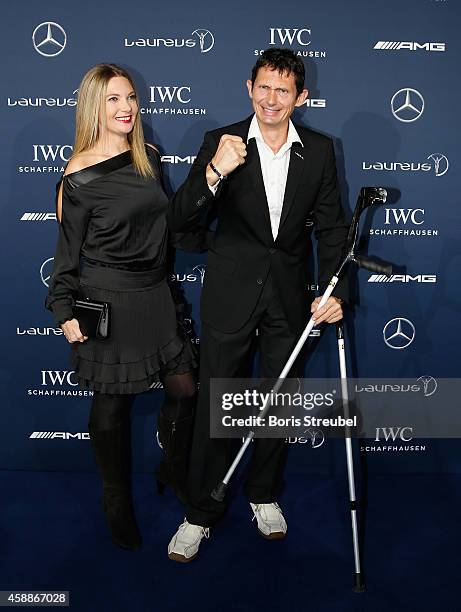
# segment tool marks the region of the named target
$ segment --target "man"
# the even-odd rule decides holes
[[[247,83],[255,115],[246,120],[205,134],[204,141],[187,179],[175,195],[169,213],[171,231],[194,231],[214,203],[217,209],[217,227],[210,245],[201,303],[202,322],[200,392],[190,461],[189,482],[190,502],[186,508],[186,519],[170,542],[168,550],[170,559],[186,563],[196,557],[202,537],[209,537],[209,530],[225,512],[226,503],[213,500],[209,494],[222,479],[233,458],[231,440],[209,439],[210,378],[245,377],[255,329],[259,330],[261,378],[273,378],[279,375],[308,320],[310,296],[308,292],[311,245],[306,219],[313,217],[316,229],[320,289],[324,289],[339,263],[347,232],[338,188],[333,145],[330,139],[307,128],[293,125],[289,116],[306,101],[308,93],[304,86],[304,64],[290,49],[269,49],[260,56]],[[277,501],[285,459],[285,441],[281,439],[255,439],[245,489],[260,532],[265,538],[276,539],[286,536],[287,525]],[[347,298],[344,283],[340,283],[326,304],[316,312],[316,321],[334,323],[342,318],[341,298]],[[311,313],[317,309],[320,297],[311,303]]]

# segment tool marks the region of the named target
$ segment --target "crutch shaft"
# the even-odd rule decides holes
[[[287,376],[306,341],[309,335],[316,323],[312,315],[303,332],[284,367],[273,388],[273,393],[277,393]],[[255,434],[252,430],[247,435],[239,451],[220,484],[212,491],[211,496],[218,501],[221,501],[224,497],[228,483]],[[321,308],[327,301],[336,286],[339,277],[335,276],[331,280],[318,305],[317,309]],[[261,419],[265,417],[271,406],[270,398],[268,398],[263,406],[259,416]]]
[[[223,479],[223,483],[227,485],[231,477],[242,457],[252,440],[254,436],[254,432],[250,431],[247,435],[239,451],[230,467],[228,471]]]
[[[355,483],[352,448],[352,440],[346,427],[345,444],[349,491],[353,545],[354,554],[355,572],[354,591],[361,593],[364,589],[361,570],[358,527],[357,518],[357,508]],[[347,370],[345,354],[344,331],[342,322],[338,322],[337,326],[338,350],[342,396],[342,401],[344,416],[346,420],[349,416],[349,397],[347,383]]]
[[[313,316],[312,316],[309,321],[290,356],[283,369],[275,386],[278,390],[289,372],[299,354],[315,324],[316,323]],[[335,288],[339,278],[335,275],[331,280],[320,301],[317,309],[321,308],[325,304]]]

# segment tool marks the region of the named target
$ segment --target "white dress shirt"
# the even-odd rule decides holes
[[[275,155],[272,150],[265,142],[263,138],[255,115],[251,121],[247,139],[247,144],[251,138],[255,138],[259,154],[263,179],[269,211],[273,238],[275,240],[278,234],[284,198],[292,144],[296,142],[303,144],[293,124],[290,119],[286,141]]]

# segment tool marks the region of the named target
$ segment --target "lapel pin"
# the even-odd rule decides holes
[[[304,160],[304,158],[299,152],[295,151],[294,152],[295,154],[303,160]]]

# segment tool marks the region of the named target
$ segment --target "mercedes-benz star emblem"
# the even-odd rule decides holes
[[[415,337],[415,328],[412,322],[405,318],[398,317],[391,320],[386,324],[383,330],[383,337],[384,341],[389,348],[400,350],[405,348],[411,344]]]
[[[46,287],[49,287],[49,282],[51,278],[54,258],[53,257],[44,261],[41,266],[40,271],[41,280]]]
[[[391,100],[391,108],[393,116],[400,121],[405,122],[413,122],[420,118],[423,113],[425,106],[424,98],[417,90],[410,88],[404,88],[397,91],[393,96]]]
[[[54,22],[43,22],[36,27],[33,32],[32,37],[33,44],[36,51],[43,56],[48,57],[54,57],[60,54],[64,49],[66,45],[67,39],[66,33],[60,25]]]

